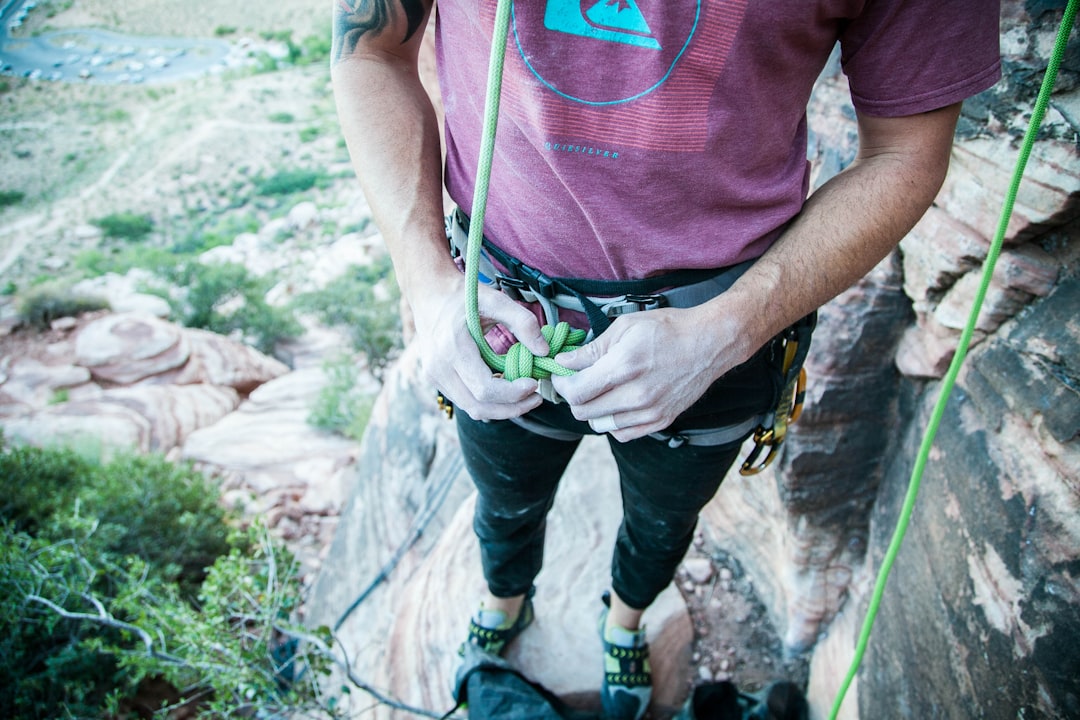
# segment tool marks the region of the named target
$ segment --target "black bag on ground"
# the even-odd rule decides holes
[[[464,660],[455,679],[454,696],[458,705],[443,718],[449,718],[460,708],[467,704],[469,720],[601,720],[598,714],[574,710],[568,707],[543,686],[529,680],[500,657],[488,653],[473,645],[466,645]]]
[[[801,690],[792,682],[775,682],[756,694],[741,693],[733,683],[723,681],[697,686],[681,712],[674,720],[809,720],[808,704]]]

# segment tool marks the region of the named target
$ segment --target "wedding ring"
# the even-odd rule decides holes
[[[589,423],[596,433],[606,433],[620,429],[614,418],[613,414],[609,414],[590,420]]]

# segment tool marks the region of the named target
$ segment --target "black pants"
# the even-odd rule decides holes
[[[528,591],[542,566],[547,513],[552,506],[559,480],[584,434],[594,434],[589,424],[574,419],[567,405],[545,404],[528,414],[527,419],[577,438],[563,440],[542,436],[509,421],[476,422],[462,412],[455,413],[465,461],[479,492],[473,525],[480,542],[483,571],[490,591],[497,597],[512,597]],[[624,602],[636,609],[645,609],[669,583],[691,543],[700,510],[712,498],[739,453],[743,438],[728,445],[670,447],[667,443],[648,437],[626,443],[608,439],[619,470],[624,516],[617,535],[612,564],[613,589]],[[772,344],[720,380],[675,425],[703,427],[733,424],[774,406],[781,381]]]

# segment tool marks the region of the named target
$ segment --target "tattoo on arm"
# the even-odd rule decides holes
[[[377,35],[384,31],[394,20],[396,10],[393,6],[399,4],[407,19],[407,28],[402,43],[407,42],[414,34],[425,17],[425,9],[423,0],[336,0],[333,28],[333,59],[336,61],[353,52],[364,34]]]

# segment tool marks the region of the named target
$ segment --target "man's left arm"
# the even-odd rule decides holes
[[[851,286],[890,253],[930,206],[946,175],[960,104],[902,118],[858,115],[859,151],[853,164],[822,186],[808,199],[799,215],[772,247],[727,292],[700,306],[688,309],[664,309],[622,316],[596,341],[556,359],[579,372],[574,376],[554,379],[556,389],[570,404],[577,419],[591,420],[612,414],[619,429],[610,434],[624,442],[664,429],[717,379],[746,360],[783,329]]]

